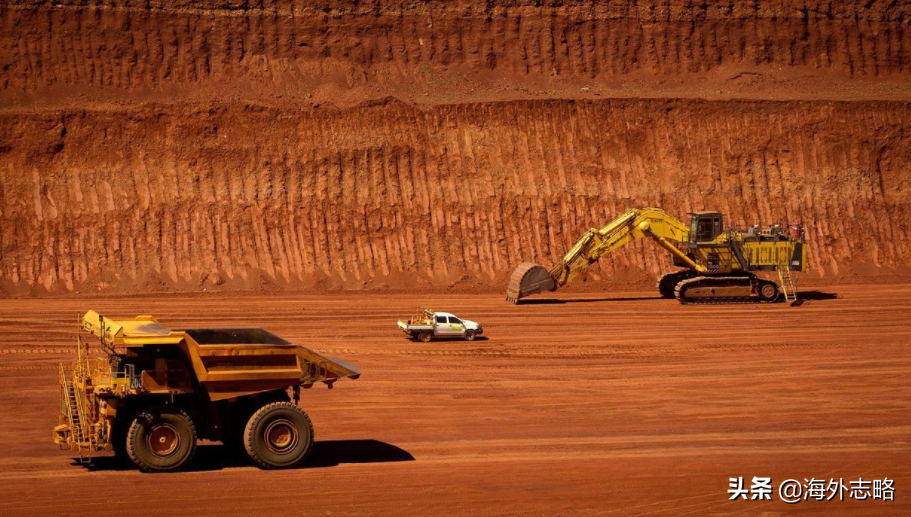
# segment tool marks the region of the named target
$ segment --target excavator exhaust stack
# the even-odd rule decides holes
[[[519,300],[528,296],[539,293],[543,291],[553,291],[555,288],[555,282],[548,269],[538,264],[528,263],[522,263],[515,269],[510,278],[506,294],[506,298],[510,303],[518,304]]]

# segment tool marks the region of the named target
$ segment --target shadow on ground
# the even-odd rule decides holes
[[[451,342],[469,342],[463,338],[459,337],[436,337],[432,339],[434,343]],[[487,336],[480,335],[475,337],[474,341],[486,341],[491,339]],[[419,339],[410,339],[414,342],[420,344],[422,343]]]
[[[314,443],[312,451],[305,462],[296,468],[300,469],[334,467],[343,464],[387,463],[411,461],[415,459],[409,452],[394,445],[380,441],[371,439],[367,440],[347,440],[319,441]],[[227,468],[253,466],[252,462],[242,454],[236,454],[221,444],[199,445],[194,460],[183,470],[192,472],[220,470]],[[112,470],[136,470],[130,462],[111,457],[94,458],[90,463],[79,464],[91,471]]]
[[[565,299],[547,298],[536,298],[520,300],[516,305],[546,305],[555,304],[578,303],[614,302],[633,301],[656,300],[665,299],[659,296],[646,297],[586,298]],[[831,300],[841,298],[837,293],[833,293],[818,291],[798,292],[798,300],[791,305],[799,306],[807,302]]]
[[[376,440],[338,440],[336,441],[324,441],[315,443],[309,458],[303,467],[329,467],[344,464],[383,463],[412,461],[416,459],[407,451],[394,445]]]
[[[566,299],[542,298],[522,299],[516,305],[542,305],[555,304],[578,303],[609,302],[637,301],[650,300],[660,300],[664,298],[658,296],[648,296],[644,297],[620,297],[608,298],[604,297],[600,298],[576,298]]]
[[[798,292],[796,301],[791,304],[793,306],[800,306],[807,302],[831,300],[841,298],[837,293],[831,293],[819,291],[806,291],[804,292]]]

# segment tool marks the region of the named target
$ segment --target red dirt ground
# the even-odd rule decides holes
[[[511,306],[498,295],[404,295],[368,294],[244,296],[218,295],[174,295],[34,300],[0,300],[0,449],[0,515],[271,515],[597,514],[606,515],[705,515],[744,514],[908,515],[911,480],[911,329],[911,285],[808,287],[805,305],[684,306],[643,293],[564,294],[529,305]],[[259,325],[318,350],[354,362],[365,372],[361,379],[307,392],[302,404],[313,418],[318,442],[310,465],[296,470],[268,472],[222,459],[220,445],[206,445],[191,472],[161,475],[77,466],[51,442],[58,404],[55,364],[70,357],[77,312],[91,308],[114,317],[151,313],[170,326]],[[775,485],[788,478],[895,479],[896,501],[802,502],[791,507],[781,502],[727,501],[728,477],[771,476]],[[483,323],[487,341],[415,343],[405,340],[393,323],[421,304],[448,310]]]

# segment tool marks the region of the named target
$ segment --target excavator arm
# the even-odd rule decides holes
[[[511,277],[506,299],[514,303],[524,297],[544,291],[553,291],[565,285],[589,266],[604,256],[620,248],[631,241],[646,237],[652,238],[660,245],[691,268],[698,271],[705,270],[681,251],[674,243],[684,242],[688,240],[690,230],[688,226],[662,210],[655,208],[629,209],[621,216],[600,229],[593,228],[586,232],[565,255],[560,263],[548,270],[537,264],[528,263],[520,264]]]

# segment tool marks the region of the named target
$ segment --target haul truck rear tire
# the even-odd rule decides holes
[[[126,442],[126,452],[133,463],[143,471],[148,472],[169,471],[176,470],[190,461],[196,450],[197,433],[195,426],[189,416],[181,410],[165,410],[161,411],[144,411],[139,413],[132,423],[127,433]]]
[[[299,464],[311,451],[313,440],[313,429],[311,421],[305,412],[294,404],[287,402],[274,402],[264,406],[252,415],[245,428],[244,437],[245,449],[252,460],[262,467],[269,469],[287,468]]]
[[[226,431],[227,434],[223,437],[222,441],[228,453],[235,458],[242,458],[246,453],[244,441],[244,427],[246,423],[245,421],[241,420],[236,424],[231,422],[230,428]],[[235,425],[239,427],[238,429]]]
[[[249,400],[241,399],[230,405],[229,411],[224,420],[222,431],[222,442],[230,455],[235,458],[242,459],[246,457],[245,438],[245,433],[246,425],[252,415],[258,407]]]

